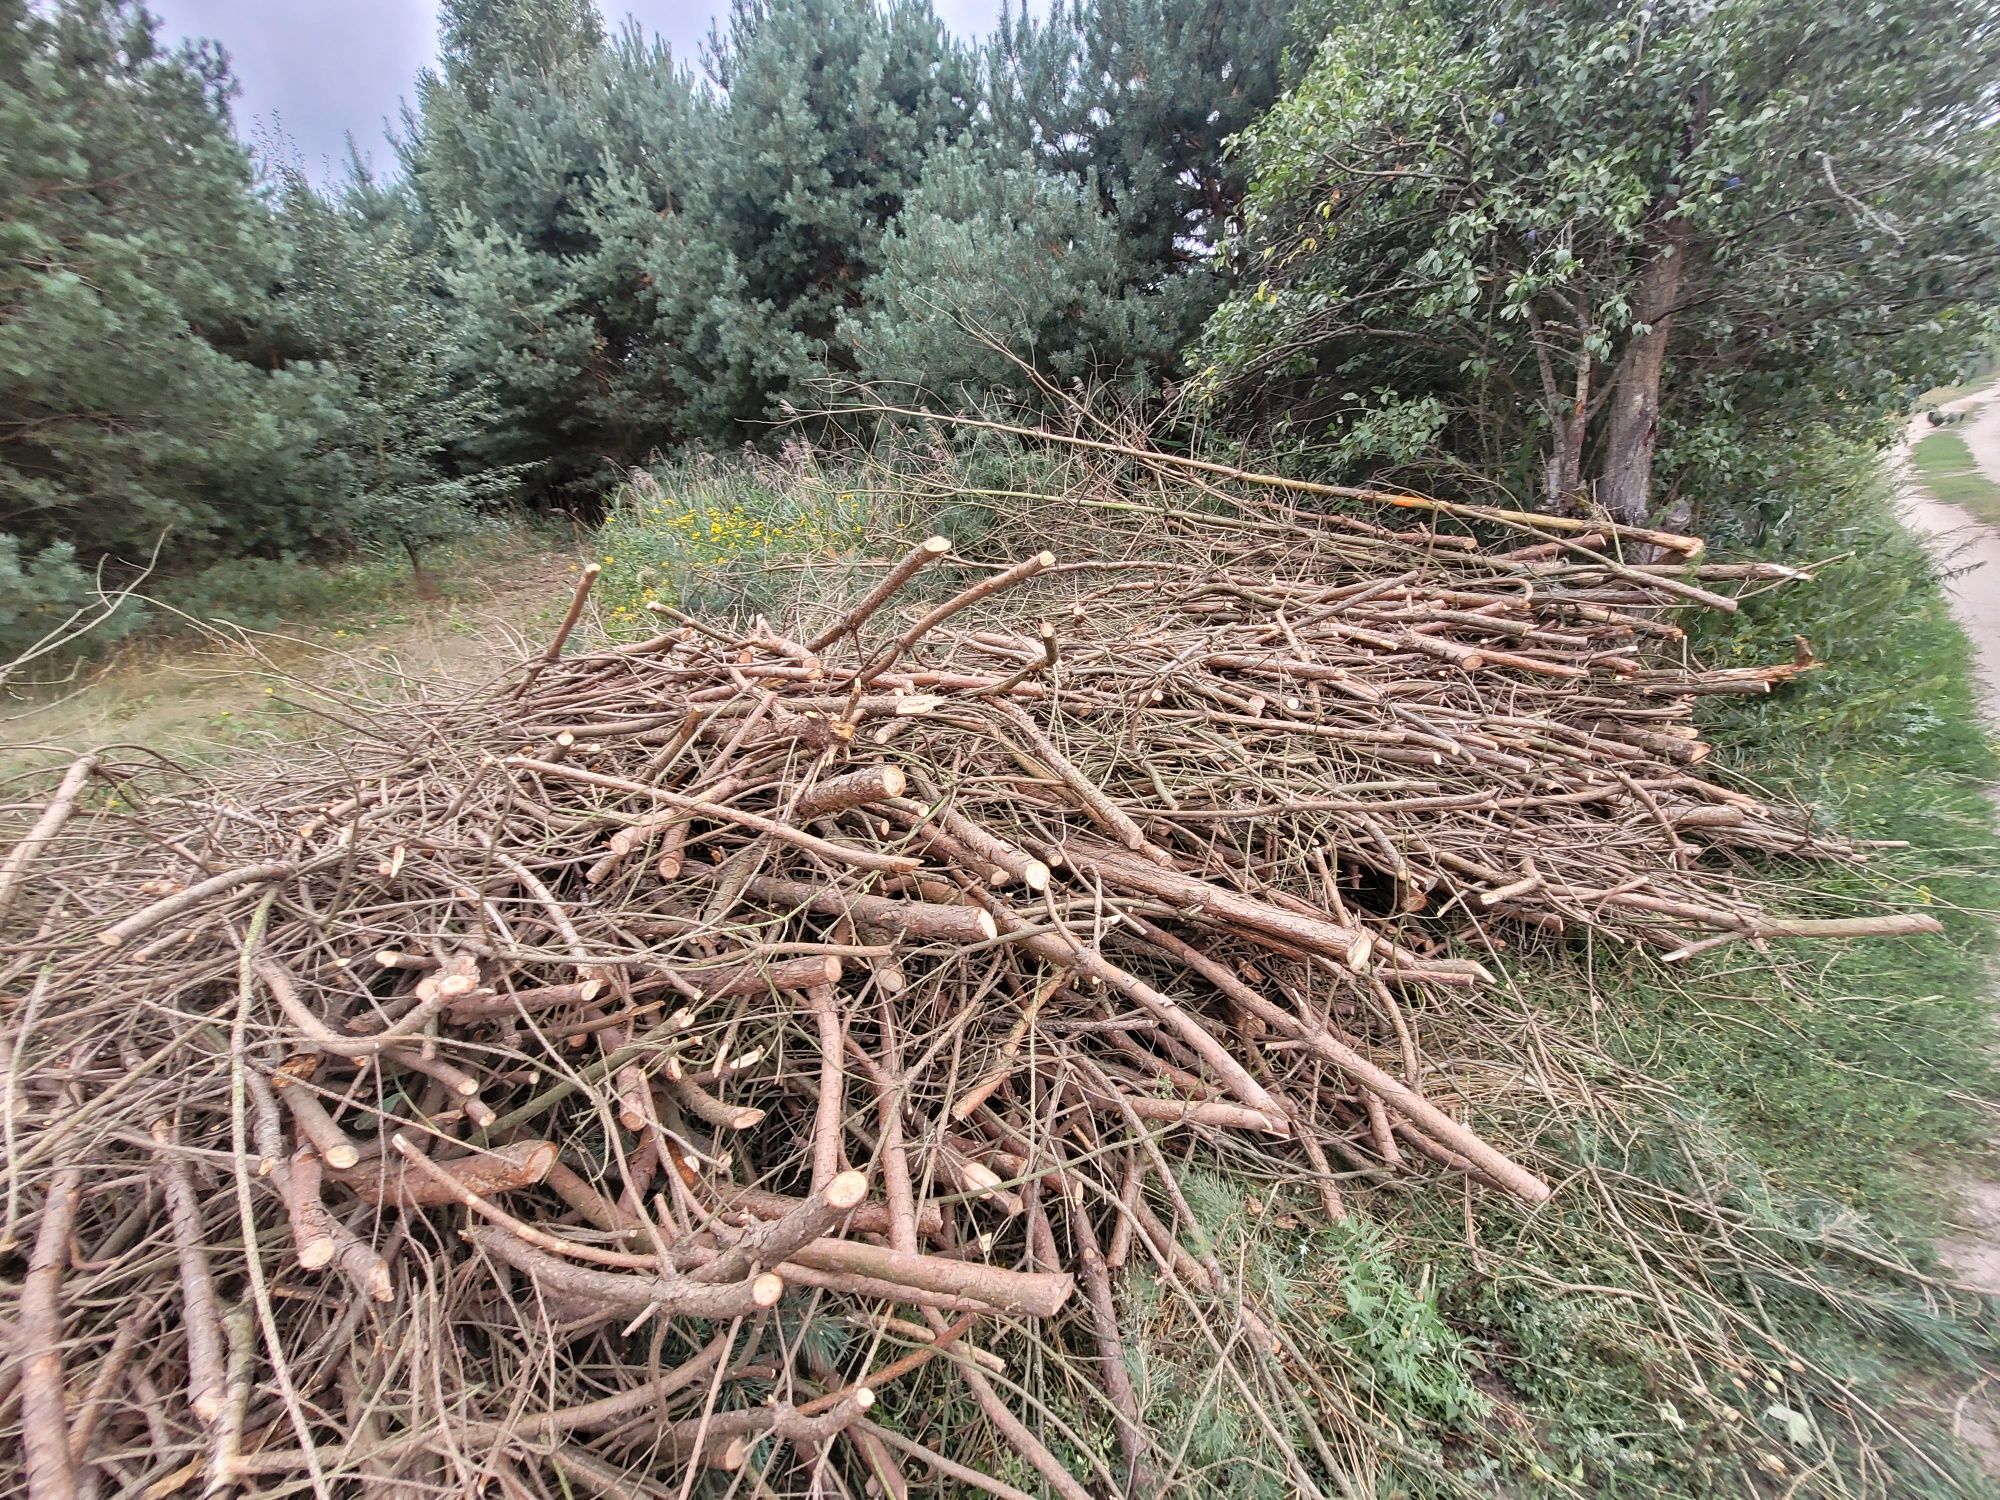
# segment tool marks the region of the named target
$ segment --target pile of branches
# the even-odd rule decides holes
[[[1692,708],[1704,695],[1766,693],[1813,661],[1711,670],[1685,661],[1674,616],[1795,575],[1775,566],[1704,566],[1691,539],[1424,502],[1414,530],[1333,509],[1340,498],[1208,471],[1173,505],[1074,495],[1063,525],[1100,532],[1093,555],[971,566],[936,536],[911,547],[864,596],[809,624],[715,624],[663,610],[659,635],[566,654],[594,569],[549,648],[490,689],[353,718],[336,745],[272,769],[200,782],[122,749],[78,759],[0,866],[8,1341],[0,1439],[36,1498],[203,1489],[681,1495],[724,1474],[741,1493],[1019,1492],[996,1468],[1065,1496],[1162,1489],[1173,1477],[1127,1375],[1118,1283],[1134,1261],[1228,1309],[1229,1339],[1282,1369],[1287,1340],[1206,1248],[1178,1176],[1193,1151],[1286,1179],[1322,1215],[1360,1213],[1377,1185],[1442,1177],[1537,1205],[1552,1191],[1531,1138],[1491,1139],[1472,1121],[1500,1094],[1533,1092],[1530,1058],[1460,1067],[1426,1052],[1426,1029],[1503,979],[1507,951],[1576,939],[1649,945],[1671,960],[1720,943],[1934,931],[1924,916],[1787,917],[1749,894],[1774,857],[1858,861],[1866,851],[1704,775]],[[1115,1462],[1062,1421],[1006,1347],[1059,1350],[1118,1444]],[[940,1451],[915,1386],[977,1405],[993,1452]],[[1339,1460],[1326,1450],[1297,1456],[1299,1491],[1317,1492]]]

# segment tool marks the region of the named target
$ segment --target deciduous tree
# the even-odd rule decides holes
[[[1210,325],[1205,351],[1216,386],[1264,411],[1351,434],[1354,422],[1406,418],[1424,401],[1430,466],[1505,472],[1532,454],[1546,504],[1595,500],[1624,521],[1656,509],[1660,454],[1673,470],[1713,459],[1720,434],[1737,443],[1830,404],[1864,415],[1901,402],[1981,336],[1996,290],[1995,63],[2000,60],[2000,7],[1988,1],[1887,6],[1868,0],[1405,0],[1386,6],[1319,0],[1304,17],[1317,54],[1297,86],[1243,142],[1255,175],[1251,231],[1235,247],[1247,284]],[[1681,447],[1699,425],[1709,452]]]

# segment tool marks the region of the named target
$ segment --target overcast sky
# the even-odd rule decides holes
[[[253,145],[266,146],[272,136],[290,145],[284,152],[315,177],[333,176],[343,164],[348,131],[378,168],[394,168],[383,125],[395,121],[400,101],[412,98],[416,72],[435,58],[436,0],[149,0],[149,7],[161,20],[163,37],[197,36],[219,40],[229,53],[242,91],[235,103],[237,132]],[[629,13],[670,43],[677,58],[697,62],[697,47],[727,0],[599,0],[611,30]],[[962,35],[983,34],[996,20],[1001,0],[935,0],[936,11]]]

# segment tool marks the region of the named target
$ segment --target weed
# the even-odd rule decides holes
[[[867,538],[871,499],[849,476],[826,472],[814,463],[729,462],[698,458],[664,468],[632,471],[595,539],[603,574],[595,593],[608,630],[617,636],[646,624],[646,604],[658,602],[705,615],[740,618],[779,611],[794,577],[775,566],[788,560],[835,564],[854,555]]]

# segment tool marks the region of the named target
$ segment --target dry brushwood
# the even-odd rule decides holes
[[[981,568],[923,540],[856,604],[792,631],[679,620],[652,638],[563,654],[593,574],[580,584],[556,642],[490,691],[380,710],[329,752],[193,789],[112,749],[85,757],[30,806],[1,872],[6,1241],[27,1265],[5,1312],[22,1381],[0,1435],[34,1500],[198,1482],[296,1488],[350,1476],[369,1494],[428,1488],[683,1493],[686,1465],[761,1466],[763,1492],[807,1492],[826,1465],[901,1495],[904,1462],[975,1474],[868,1411],[919,1371],[954,1380],[1055,1493],[1170,1484],[1123,1372],[1115,1277],[1138,1254],[1180,1284],[1227,1297],[1228,1269],[1195,1254],[1172,1154],[1191,1137],[1313,1188],[1326,1213],[1352,1212],[1355,1186],[1456,1173],[1533,1206],[1551,1193],[1532,1137],[1496,1138],[1473,1117],[1496,1083],[1425,1051],[1436,1018],[1476,1002],[1512,949],[1581,935],[1682,956],[1722,943],[1933,931],[1927,916],[1770,914],[1748,892],[1756,858],[1865,859],[1802,815],[1706,779],[1692,708],[1704,695],[1763,693],[1815,663],[1708,670],[1680,658],[1674,612],[1795,575],[1777,567],[1699,565],[1691,540],[1436,506],[1487,531],[1393,530],[1233,471],[1209,471],[1178,501],[1076,493],[1066,514],[1104,525],[1094,553]],[[1067,1473],[990,1345],[1025,1329],[1095,1361],[1126,1472]],[[1240,1302],[1248,1347],[1277,1349],[1277,1335]],[[1618,549],[1640,541],[1684,560],[1629,564]],[[798,1338],[802,1321],[846,1331],[835,1344]]]

